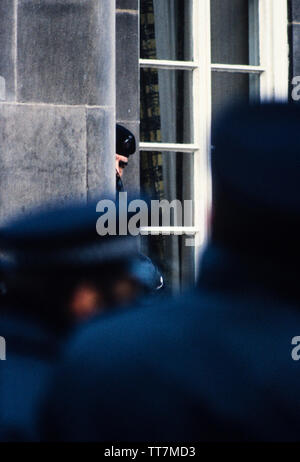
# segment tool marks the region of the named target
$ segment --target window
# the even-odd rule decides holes
[[[279,99],[287,100],[288,84],[287,5],[287,0],[140,0],[141,42],[140,76],[141,82],[141,188],[152,198],[174,200],[193,199],[193,221],[189,226],[154,229],[156,234],[143,238],[145,251],[160,264],[170,287],[175,290],[195,280],[199,256],[207,237],[208,221],[210,205],[210,180],[209,159],[214,137],[214,122],[219,113],[229,103],[240,101],[259,101]],[[191,234],[195,245],[191,245]]]

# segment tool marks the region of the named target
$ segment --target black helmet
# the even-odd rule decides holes
[[[116,126],[116,153],[123,156],[128,157],[133,154],[136,150],[136,142],[133,133],[124,127],[118,124]]]

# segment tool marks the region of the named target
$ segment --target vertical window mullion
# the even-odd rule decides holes
[[[261,76],[260,81],[260,87],[261,101],[271,101],[280,100],[287,101],[288,97],[288,48],[287,25],[288,21],[287,4],[287,0],[259,0],[259,25],[261,65],[267,69]]]
[[[273,101],[273,97],[272,56],[270,52],[272,50],[271,37],[272,20],[271,15],[272,6],[271,6],[270,0],[259,1],[259,2],[259,29],[260,53],[261,65],[267,70],[260,76],[260,98],[261,102]]]
[[[289,53],[288,44],[288,35],[287,31],[288,17],[288,4],[287,0],[280,0],[272,3],[272,52],[274,87],[274,96],[275,100],[288,101],[288,96],[289,62],[288,57]]]
[[[194,154],[194,227],[200,230],[195,236],[195,276],[196,278],[199,266],[199,257],[201,248],[206,240],[208,223],[208,211],[211,203],[209,160],[210,154],[211,96],[211,44],[210,21],[210,0],[194,0],[193,5],[193,30],[194,60],[198,67],[193,72],[193,102],[194,143],[201,148]]]
[[[260,48],[259,17],[259,0],[249,0],[249,64],[254,66],[261,66]],[[260,97],[260,76],[249,74],[249,98],[251,102],[259,101]]]

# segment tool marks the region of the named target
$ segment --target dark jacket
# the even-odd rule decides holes
[[[0,441],[34,441],[38,439],[38,429],[37,419],[41,399],[47,387],[47,383],[57,362],[60,342],[55,334],[38,323],[15,314],[4,314],[1,308],[0,317],[0,335],[6,339],[6,360],[0,361]]]
[[[53,387],[44,415],[44,426],[46,437],[52,440],[148,441],[174,441],[263,440],[272,441],[299,440],[300,436],[300,363],[291,359],[292,338],[300,334],[299,273],[259,260],[250,260],[211,246],[204,256],[202,273],[197,290],[184,296],[173,302],[144,310],[135,310],[112,317],[100,320],[82,331],[69,346],[65,361]]]

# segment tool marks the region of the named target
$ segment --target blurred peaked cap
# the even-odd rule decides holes
[[[16,218],[0,229],[0,253],[4,252],[8,261],[10,260],[10,253],[16,255],[18,260],[26,262],[26,265],[39,266],[73,264],[83,265],[96,264],[108,259],[121,258],[135,252],[136,246],[136,240],[129,236],[99,236],[96,230],[96,223],[101,214],[96,209],[97,202],[86,205],[79,203],[71,203],[65,206],[60,206],[41,209]],[[118,208],[116,204],[117,219],[118,217]]]
[[[152,262],[150,258],[142,254],[138,254],[135,258],[132,259],[129,269],[131,276],[138,280],[140,284],[144,286],[147,290],[151,291],[155,291],[161,289],[164,285],[163,278],[159,270],[156,265]]]
[[[118,124],[116,126],[116,153],[123,156],[128,157],[133,154],[136,150],[136,142],[133,133],[124,127]]]
[[[71,203],[65,206],[54,206],[37,209],[23,215],[18,216],[0,229],[0,247],[19,249],[26,248],[31,249],[41,248],[53,245],[60,248],[67,247],[71,247],[79,243],[93,241],[97,240],[96,226],[96,222],[99,215],[96,211],[96,203],[88,205],[77,203]]]
[[[254,204],[271,211],[295,214],[300,214],[300,107],[295,104],[274,103],[233,108],[224,114],[217,123],[215,133],[215,148],[212,153],[212,170],[214,179],[223,183],[224,187],[231,191],[233,196],[239,196],[249,205]]]

